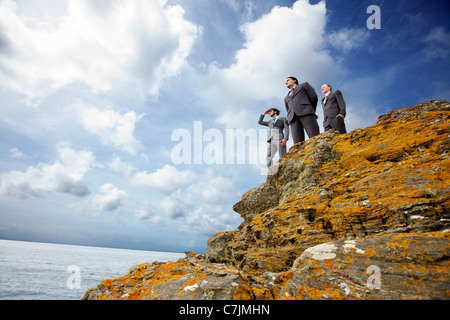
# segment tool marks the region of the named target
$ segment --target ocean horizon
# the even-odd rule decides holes
[[[95,286],[104,279],[116,278],[127,274],[132,266],[143,263],[174,261],[185,256],[184,253],[165,252],[88,246],[8,240],[0,240],[0,300],[79,300],[89,288]]]

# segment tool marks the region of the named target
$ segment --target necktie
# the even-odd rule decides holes
[[[293,88],[290,93],[290,97],[293,97]]]
[[[273,125],[275,125],[276,121],[276,119],[273,119]]]

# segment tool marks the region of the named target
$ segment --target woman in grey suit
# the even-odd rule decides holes
[[[286,117],[279,116],[280,112],[277,108],[271,108],[261,115],[258,122],[261,126],[262,125],[269,127],[269,131],[267,141],[269,143],[267,153],[267,158],[266,158],[268,167],[272,167],[272,160],[276,153],[279,152],[279,157],[282,158],[286,152],[286,144],[289,137],[289,126]],[[273,118],[268,121],[263,121],[266,114]]]

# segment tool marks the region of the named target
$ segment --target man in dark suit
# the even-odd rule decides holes
[[[279,152],[279,157],[282,158],[286,152],[286,144],[289,137],[289,127],[287,123],[287,119],[285,117],[279,116],[280,112],[277,108],[271,108],[261,115],[258,122],[261,126],[262,125],[269,127],[267,142],[269,143],[267,153],[267,158],[266,158],[268,167],[272,167],[272,160],[276,153]],[[272,119],[268,121],[263,121],[264,117],[267,113]]]
[[[304,129],[310,138],[311,138],[321,133],[317,121],[317,115],[315,114],[318,100],[318,98],[314,89],[307,81],[299,85],[298,80],[294,77],[288,77],[286,81],[286,86],[290,91],[284,100],[288,116],[288,123],[291,127],[292,135],[294,144],[305,140]]]
[[[322,104],[324,115],[324,120],[323,124],[325,131],[327,131],[333,128],[337,129],[341,134],[347,133],[345,124],[344,119],[346,115],[346,105],[342,93],[338,90],[332,93],[332,87],[328,84],[324,84],[321,89],[322,93],[326,96],[322,100]]]

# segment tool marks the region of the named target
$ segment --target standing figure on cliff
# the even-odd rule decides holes
[[[291,127],[292,135],[294,144],[300,142],[305,141],[305,138],[304,129],[310,138],[311,138],[321,133],[317,121],[317,115],[315,114],[318,101],[317,95],[313,87],[307,82],[305,82],[299,85],[298,80],[294,77],[288,77],[286,81],[286,86],[290,91],[284,100],[287,112],[288,123]]]
[[[280,111],[275,108],[271,108],[261,115],[259,119],[258,124],[266,126],[270,129],[269,130],[267,141],[268,142],[267,159],[266,157],[268,167],[272,167],[272,159],[278,151],[280,159],[283,157],[286,152],[286,145],[289,138],[289,126],[286,117],[280,116]],[[262,121],[267,113],[272,119],[268,121]]]
[[[341,134],[347,133],[345,124],[344,119],[346,115],[346,104],[343,97],[341,92],[338,90],[332,93],[332,87],[328,84],[324,84],[321,89],[322,93],[326,96],[322,100],[322,104],[324,115],[324,123],[323,121],[324,130],[327,131],[333,128],[337,129]]]

